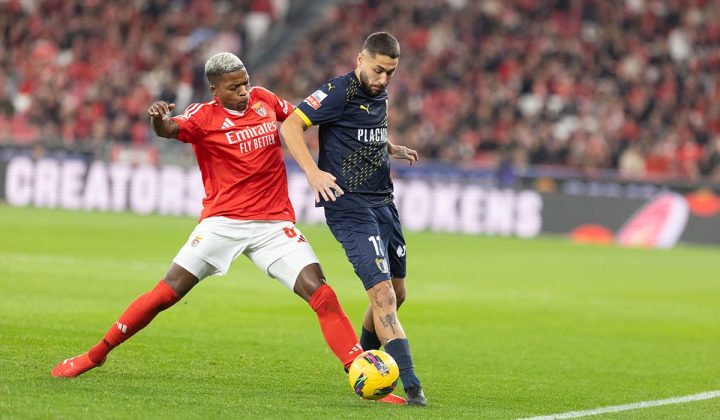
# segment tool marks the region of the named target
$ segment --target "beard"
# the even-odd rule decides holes
[[[369,79],[363,70],[360,70],[359,75],[360,75],[359,79],[360,81],[361,89],[369,96],[374,97],[379,95],[384,89],[384,87],[379,89],[376,93],[373,90],[373,86],[370,84]]]

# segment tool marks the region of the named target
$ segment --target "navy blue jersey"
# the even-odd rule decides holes
[[[297,106],[295,111],[307,125],[319,125],[319,140],[320,148],[318,162],[319,168],[334,175],[337,183],[345,193],[334,202],[321,200],[318,205],[330,208],[378,207],[392,201],[393,187],[389,171],[389,158],[387,150],[388,95],[386,90],[374,97],[369,96],[361,89],[359,80],[352,71],[327,82]]]

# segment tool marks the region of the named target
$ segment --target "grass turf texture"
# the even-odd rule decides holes
[[[668,251],[573,245],[558,237],[527,240],[418,233],[407,233],[409,264],[409,299],[400,312],[430,404],[426,409],[392,406],[359,400],[351,391],[341,367],[324,343],[313,311],[300,299],[263,274],[244,258],[237,260],[227,277],[211,277],[109,356],[106,365],[74,380],[53,379],[49,373],[55,362],[82,352],[98,341],[127,305],[159,280],[196,223],[192,219],[166,217],[19,209],[0,205],[0,417],[23,418],[54,417],[180,418],[189,417],[374,417],[378,416],[512,418],[556,413],[672,397],[720,389],[720,261],[717,248],[684,246]],[[357,327],[368,300],[339,246],[324,227],[303,227],[351,320]],[[720,412],[720,399],[597,416],[601,418],[707,418]]]

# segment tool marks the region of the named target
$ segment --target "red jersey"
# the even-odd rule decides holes
[[[224,108],[217,98],[209,102],[190,104],[184,114],[172,118],[179,126],[178,140],[192,144],[202,176],[205,192],[200,220],[212,216],[223,216],[235,219],[252,220],[286,220],[295,222],[295,214],[288,195],[287,177],[279,135],[279,122],[284,121],[293,110],[292,105],[262,87],[252,87],[249,91],[249,101],[245,111],[240,112]]]

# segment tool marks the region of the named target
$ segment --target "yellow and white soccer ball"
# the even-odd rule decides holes
[[[388,354],[379,350],[369,350],[359,355],[353,362],[350,367],[348,376],[350,385],[353,391],[363,399],[374,400],[382,398],[391,393],[396,387],[399,375],[399,369],[394,359]]]

